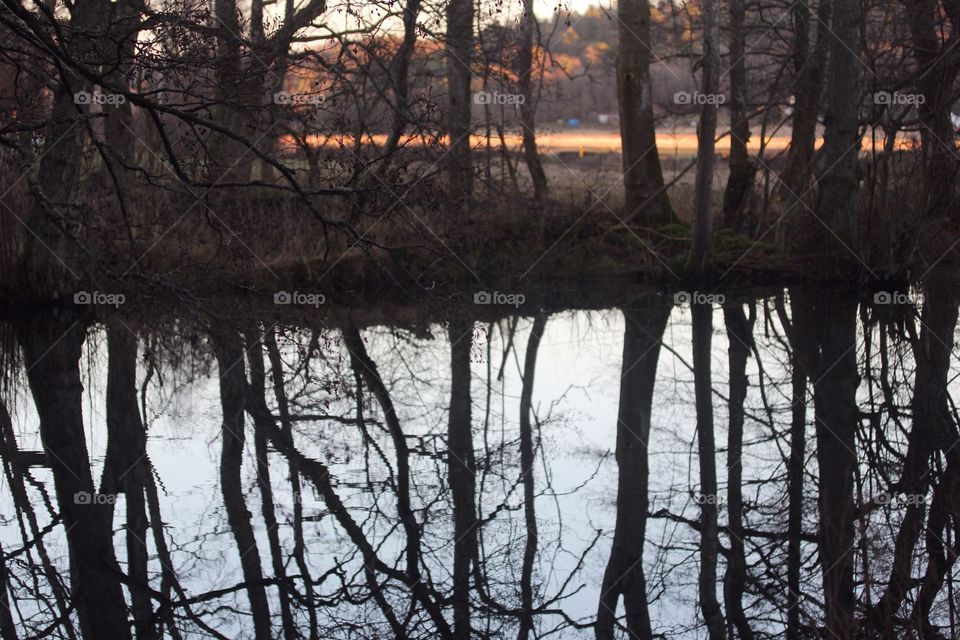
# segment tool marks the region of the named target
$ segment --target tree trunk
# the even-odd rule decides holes
[[[409,90],[409,72],[410,62],[416,46],[417,36],[417,19],[420,12],[421,0],[407,0],[403,12],[403,21],[404,29],[402,42],[390,64],[391,79],[393,86],[393,93],[395,101],[390,132],[384,151],[384,161],[378,174],[383,177],[391,165],[405,128],[410,119]]]
[[[860,0],[833,0],[831,27],[832,34],[829,40],[829,60],[826,80],[827,98],[823,154],[825,171],[821,177],[816,212],[816,220],[810,222],[818,232],[813,235],[818,253],[829,245],[839,256],[855,249],[857,236],[856,214],[857,166],[859,147],[858,114],[860,90],[859,78],[862,64],[856,52],[860,50],[859,39]]]
[[[453,588],[454,640],[471,640],[471,617],[470,584],[471,567],[476,558],[478,521],[476,508],[475,483],[476,464],[472,438],[470,352],[472,343],[473,323],[469,321],[451,321],[449,330],[451,343],[451,392],[448,431],[448,475],[453,504],[454,537]]]
[[[82,409],[83,390],[80,376],[79,361],[86,330],[81,317],[68,312],[56,311],[44,318],[33,318],[23,329],[21,337],[28,379],[39,417],[41,438],[50,464],[69,548],[73,601],[84,637],[131,638],[124,598],[119,579],[120,569],[115,557],[109,512],[96,497],[85,438]]]
[[[13,618],[9,593],[9,577],[5,558],[0,557],[0,637],[3,640],[18,640],[17,632],[17,628]]]
[[[944,637],[930,621],[930,614],[943,586],[945,579],[950,573],[960,553],[955,543],[950,549],[945,542],[948,537],[947,531],[952,525],[956,537],[957,521],[960,516],[957,505],[960,501],[960,466],[958,466],[958,455],[950,455],[943,478],[933,491],[926,535],[927,564],[918,595],[910,616],[912,626],[916,629],[917,637],[938,640]]]
[[[818,117],[820,112],[822,89],[822,76],[825,65],[830,34],[831,0],[819,0],[816,13],[817,40],[811,53],[810,34],[811,4],[803,0],[794,0],[791,10],[793,25],[793,51],[794,73],[793,88],[794,100],[792,116],[791,142],[787,154],[786,168],[780,178],[786,186],[783,196],[792,207],[797,207],[795,199],[803,195],[809,185],[809,174],[814,158]]]
[[[76,290],[82,279],[82,251],[79,245],[84,239],[83,209],[80,205],[80,176],[86,137],[86,126],[83,122],[89,111],[89,104],[78,102],[76,95],[82,92],[91,93],[92,86],[84,77],[69,70],[65,63],[59,66],[63,75],[55,84],[50,119],[44,137],[44,147],[41,155],[37,183],[42,191],[34,207],[25,253],[27,277],[36,289],[57,296],[64,296]],[[110,4],[104,0],[78,0],[71,10],[70,31],[80,35],[70,38],[65,51],[73,60],[88,64],[96,58],[97,42],[88,34],[101,34],[107,30]]]
[[[790,432],[790,446],[788,464],[788,496],[787,597],[788,606],[787,615],[787,640],[801,640],[801,623],[800,616],[802,600],[801,591],[802,558],[801,553],[803,522],[804,471],[806,463],[806,376],[793,357],[792,384],[792,418]]]
[[[713,418],[711,371],[712,318],[713,310],[711,304],[692,304],[693,329],[693,359],[697,422],[698,457],[700,474],[700,522],[701,532],[699,589],[700,607],[706,623],[710,640],[724,640],[724,621],[722,611],[716,595],[717,567],[719,552],[718,521],[718,493],[716,472],[714,423]]]
[[[380,375],[378,368],[368,353],[358,330],[354,326],[344,330],[343,334],[345,343],[350,355],[352,368],[357,375],[362,377],[373,392],[384,414],[384,418],[396,452],[396,462],[397,509],[406,537],[406,569],[410,582],[422,589],[419,562],[422,526],[417,520],[411,501],[410,472],[410,452],[390,394]]]
[[[649,463],[648,454],[652,405],[661,343],[671,309],[667,304],[641,309],[624,308],[625,327],[616,442],[616,458],[619,470],[616,521],[612,547],[602,582],[595,629],[596,640],[613,640],[615,631],[617,603],[622,594],[627,618],[626,622],[629,636],[638,640],[652,640],[652,634],[643,561],[647,515],[649,505],[648,488]]]
[[[264,587],[260,556],[251,521],[251,515],[244,501],[241,473],[245,436],[245,423],[244,416],[246,393],[244,353],[239,335],[213,336],[213,341],[219,368],[220,394],[223,416],[221,436],[223,444],[220,468],[221,487],[229,526],[236,543],[254,624],[256,640],[271,640],[272,636],[270,610]]]
[[[650,20],[650,8],[648,0],[620,0],[618,7],[618,19],[619,49],[617,61],[617,79],[625,195],[625,217],[627,221],[639,221],[648,226],[660,225],[673,221],[673,214],[666,192],[656,143],[650,70],[651,53]]]
[[[471,155],[471,68],[473,45],[474,0],[450,0],[447,6],[446,51],[448,96],[447,125],[449,161],[448,165],[450,194],[459,199],[468,199],[472,196],[473,182],[473,173]]]
[[[261,497],[261,511],[266,531],[273,572],[277,582],[283,636],[285,640],[296,640],[298,636],[292,612],[290,587],[285,568],[284,554],[279,537],[279,524],[276,517],[269,462],[268,439],[268,430],[262,421],[270,415],[266,400],[266,377],[263,356],[263,344],[257,328],[252,326],[246,333],[247,353],[250,365],[247,405],[257,404],[261,410],[253,412],[254,428],[254,448],[257,468],[256,479]]]
[[[139,411],[136,378],[138,340],[123,323],[108,328],[107,336],[108,352],[108,371],[106,397],[107,407],[106,416],[108,440],[100,492],[110,493],[124,492],[126,504],[126,539],[129,585],[136,636],[138,640],[158,637],[152,604],[148,569],[149,555],[146,542],[148,525],[145,502],[143,480],[147,472],[146,434]]]
[[[304,586],[304,601],[307,609],[310,634],[310,640],[319,640],[317,606],[314,594],[311,573],[305,557],[306,545],[303,533],[303,505],[300,472],[297,462],[293,457],[288,457],[288,468],[293,504],[293,529],[294,547],[292,552]],[[275,329],[271,327],[265,334],[264,339],[270,363],[274,393],[282,430],[285,436],[292,438],[292,425],[283,374],[283,363],[276,340]]]
[[[813,377],[818,469],[820,474],[819,501],[819,540],[827,631],[833,638],[848,640],[854,636],[856,600],[854,592],[853,553],[854,531],[853,470],[856,463],[855,438],[859,415],[855,394],[859,383],[856,348],[856,321],[857,299],[844,292],[806,291],[793,293],[795,332],[815,341],[817,356]]]
[[[702,16],[704,57],[702,63],[702,94],[707,98],[702,106],[698,132],[698,142],[692,227],[692,244],[690,264],[692,272],[702,273],[707,270],[712,256],[712,229],[713,225],[712,196],[715,156],[715,141],[718,117],[718,106],[715,98],[719,92],[720,43],[719,10],[719,0],[702,0]]]
[[[730,0],[730,27],[731,37],[729,54],[732,62],[729,72],[731,93],[730,107],[731,133],[731,145],[728,163],[729,167],[729,174],[723,201],[723,220],[724,226],[737,232],[743,232],[748,222],[747,210],[751,199],[757,167],[750,161],[748,143],[751,135],[748,111],[748,96],[744,24],[745,18],[745,0]]]
[[[816,341],[808,329],[810,321],[801,317],[799,323],[803,331],[797,331],[798,314],[803,315],[795,306],[793,322],[788,318],[782,295],[776,299],[776,310],[791,350],[791,415],[790,438],[787,471],[788,520],[787,525],[787,640],[799,640],[803,638],[800,618],[802,598],[801,591],[804,500],[804,472],[806,465],[806,387],[808,375],[815,375],[817,355]],[[791,290],[791,300],[794,294]]]
[[[748,385],[746,366],[753,344],[753,315],[748,319],[740,303],[724,305],[724,316],[729,345],[728,352],[729,373],[730,377],[728,447],[727,457],[728,479],[727,505],[728,511],[728,529],[730,537],[730,549],[727,569],[724,580],[724,599],[728,619],[734,627],[742,640],[752,640],[754,636],[743,608],[743,597],[747,576],[744,541],[742,478],[742,454],[744,419],[744,406]]]
[[[533,605],[534,591],[533,582],[534,562],[536,558],[538,538],[535,503],[535,481],[533,468],[535,461],[535,449],[531,416],[533,409],[532,400],[538,351],[548,316],[541,314],[535,317],[526,349],[520,404],[520,463],[521,467],[520,480],[523,486],[524,496],[524,517],[526,529],[526,538],[520,584],[521,592],[521,607],[520,626],[516,640],[527,640],[533,629]]]
[[[213,5],[216,21],[216,48],[217,52],[216,81],[217,101],[214,111],[217,122],[233,133],[240,134],[249,132],[249,110],[245,109],[251,105],[250,87],[257,84],[258,69],[244,69],[243,32],[240,22],[239,11],[236,0],[214,0]],[[211,147],[212,174],[207,177],[212,183],[249,181],[256,156],[238,140],[225,134],[213,133]]]
[[[520,27],[520,42],[517,57],[517,68],[519,91],[524,100],[520,105],[520,115],[524,153],[534,190],[534,196],[537,203],[542,203],[547,196],[547,178],[537,149],[535,116],[537,95],[534,90],[533,73],[534,32],[538,29],[533,0],[523,0],[523,14]]]

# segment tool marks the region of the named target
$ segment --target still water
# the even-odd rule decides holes
[[[651,638],[756,637],[956,637],[958,601],[955,588],[960,488],[956,412],[956,295],[929,289],[891,302],[870,292],[778,291],[692,299],[652,293],[615,309],[542,308],[466,304],[419,312],[415,321],[394,311],[357,315],[327,306],[295,312],[165,313],[62,309],[12,319],[5,325],[0,542],[3,549],[1,638]]]

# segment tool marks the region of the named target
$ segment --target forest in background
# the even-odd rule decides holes
[[[793,279],[814,272],[868,280],[914,281],[931,266],[954,262],[957,153],[955,123],[959,5],[953,0],[894,1],[836,0],[625,1],[613,8],[535,17],[531,0],[516,5],[459,0],[443,3],[236,2],[24,2],[5,0],[0,10],[0,132],[5,235],[1,270],[6,291],[56,299],[97,283],[117,289],[181,290],[209,286],[269,290],[277,280],[356,288],[365,284],[475,281],[636,274],[659,283],[687,277]],[[619,132],[619,153],[586,153],[582,141],[565,151],[539,149],[537,135],[574,135],[589,124]],[[676,141],[685,136],[694,142],[685,155]]]

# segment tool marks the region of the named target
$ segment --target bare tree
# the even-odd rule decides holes
[[[796,292],[792,298],[794,330],[799,339],[811,344],[816,431],[817,458],[820,476],[819,497],[819,540],[827,631],[844,640],[853,637],[855,626],[854,564],[853,553],[854,531],[853,471],[856,461],[855,440],[858,418],[856,391],[859,381],[856,358],[856,300],[841,294],[805,290]]]
[[[697,163],[695,182],[690,266],[693,271],[702,272],[707,269],[711,259],[712,247],[713,213],[712,209],[715,154],[715,140],[718,116],[718,102],[716,98],[719,91],[720,43],[719,0],[703,0],[701,13],[703,30],[702,93],[705,99],[701,110],[698,128]]]
[[[741,232],[747,220],[747,209],[750,205],[756,172],[756,166],[750,159],[748,145],[751,135],[748,107],[748,88],[747,57],[745,27],[745,0],[730,0],[729,6],[730,26],[730,41],[729,54],[732,61],[729,69],[731,138],[728,162],[729,174],[723,200],[723,223],[725,227]]]
[[[533,413],[532,398],[539,346],[546,326],[547,315],[541,314],[536,316],[529,335],[524,362],[520,409],[520,452],[521,478],[524,494],[524,519],[526,530],[526,536],[520,582],[521,596],[521,616],[517,640],[527,640],[533,630],[534,603],[534,565],[537,554],[538,537],[535,500],[536,492],[534,472],[535,456],[535,446],[531,417]]]
[[[670,313],[670,305],[661,305],[643,309],[624,309],[625,326],[617,428],[616,457],[619,470],[616,521],[613,543],[603,579],[595,627],[596,640],[613,640],[618,602],[623,595],[627,628],[632,637],[648,640],[653,638],[648,603],[647,583],[644,572],[644,550],[649,500],[648,491],[649,462],[648,457],[652,405],[661,343]]]
[[[537,149],[536,134],[536,106],[539,94],[534,89],[534,73],[533,56],[535,49],[535,33],[540,33],[534,10],[534,0],[523,0],[523,11],[520,24],[520,40],[517,58],[517,69],[519,93],[523,98],[520,108],[520,115],[524,154],[533,185],[535,201],[541,203],[547,198],[547,178]]]
[[[447,441],[448,452],[447,461],[450,491],[453,503],[454,545],[453,574],[453,591],[452,598],[454,619],[453,640],[468,640],[472,636],[470,585],[471,567],[476,558],[477,551],[476,464],[472,435],[470,354],[473,336],[473,322],[460,320],[450,322],[449,333],[451,356],[451,391]]]
[[[740,303],[728,303],[723,306],[724,319],[728,338],[728,358],[730,382],[727,457],[727,498],[728,528],[730,540],[727,568],[724,578],[724,598],[729,624],[733,625],[742,640],[752,640],[754,635],[744,611],[743,597],[747,579],[743,518],[744,502],[742,487],[743,471],[742,456],[744,420],[744,402],[747,394],[748,382],[746,372],[746,364],[753,347],[753,327],[755,316],[752,307],[749,319]]]
[[[700,606],[711,640],[722,640],[724,636],[724,620],[722,610],[716,596],[717,566],[719,555],[718,516],[718,495],[711,378],[712,306],[708,304],[692,304],[693,326],[693,352],[697,422],[698,460],[700,472],[700,565],[699,592]]]
[[[223,417],[221,436],[223,443],[220,470],[220,479],[228,523],[235,539],[238,555],[243,573],[257,640],[265,640],[272,637],[270,610],[264,586],[260,555],[251,521],[251,515],[246,506],[242,487],[241,470],[245,439],[245,423],[244,416],[247,394],[244,351],[237,334],[214,337],[214,342],[219,370],[220,392]]]
[[[471,198],[473,183],[473,172],[471,154],[471,85],[474,38],[473,32],[474,20],[474,0],[448,0],[446,14],[446,65],[448,100],[446,115],[446,132],[448,136],[448,159],[450,191],[459,198]]]
[[[38,409],[41,436],[53,475],[70,551],[72,581],[71,587],[82,633],[86,637],[108,636],[121,639],[131,637],[112,539],[112,528],[106,503],[93,499],[96,493],[91,472],[84,431],[79,361],[86,330],[83,318],[73,314],[59,312],[41,322],[33,319],[23,330],[21,337],[30,386]]]
[[[824,171],[820,178],[820,186],[814,216],[826,229],[818,229],[817,237],[836,247],[836,256],[843,256],[856,246],[856,224],[857,158],[860,136],[858,125],[860,89],[859,77],[862,63],[858,54],[859,28],[861,4],[859,0],[832,0],[832,15],[828,49],[829,59],[825,82],[827,95],[823,155]]]
[[[621,0],[618,4],[618,20],[619,48],[617,60],[617,80],[625,196],[626,220],[640,220],[649,226],[672,221],[673,213],[666,193],[656,140],[650,67],[651,62],[650,9],[649,0]]]

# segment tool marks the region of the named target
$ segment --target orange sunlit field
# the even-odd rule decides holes
[[[564,153],[619,153],[621,149],[620,134],[614,130],[585,130],[539,131],[537,138],[538,146],[543,153],[551,154]],[[657,132],[657,143],[662,156],[694,156],[697,149],[697,133],[691,129],[673,132]],[[342,146],[353,148],[355,139],[351,136],[317,136],[308,137],[309,145],[327,147]],[[776,153],[785,150],[789,144],[790,138],[788,133],[766,138],[764,146],[766,154]],[[898,150],[909,150],[917,147],[917,141],[908,134],[902,134],[897,143]],[[505,141],[512,151],[520,151],[521,139],[519,132],[505,134]],[[365,143],[379,146],[385,144],[387,135],[375,134],[366,138]],[[725,136],[717,142],[717,153],[725,155],[729,150],[730,136]],[[751,152],[758,153],[762,142],[759,133],[754,131],[749,145]],[[485,136],[476,135],[471,138],[474,148],[484,148],[488,142]],[[406,140],[402,146],[411,147],[423,146],[428,142],[425,138]],[[494,136],[489,142],[494,147],[499,147],[500,139]],[[281,142],[288,148],[292,148],[292,140],[288,138]],[[869,138],[865,138],[863,148],[868,151],[871,146]],[[817,148],[821,146],[823,139],[818,137]],[[878,140],[878,146],[883,142]]]

